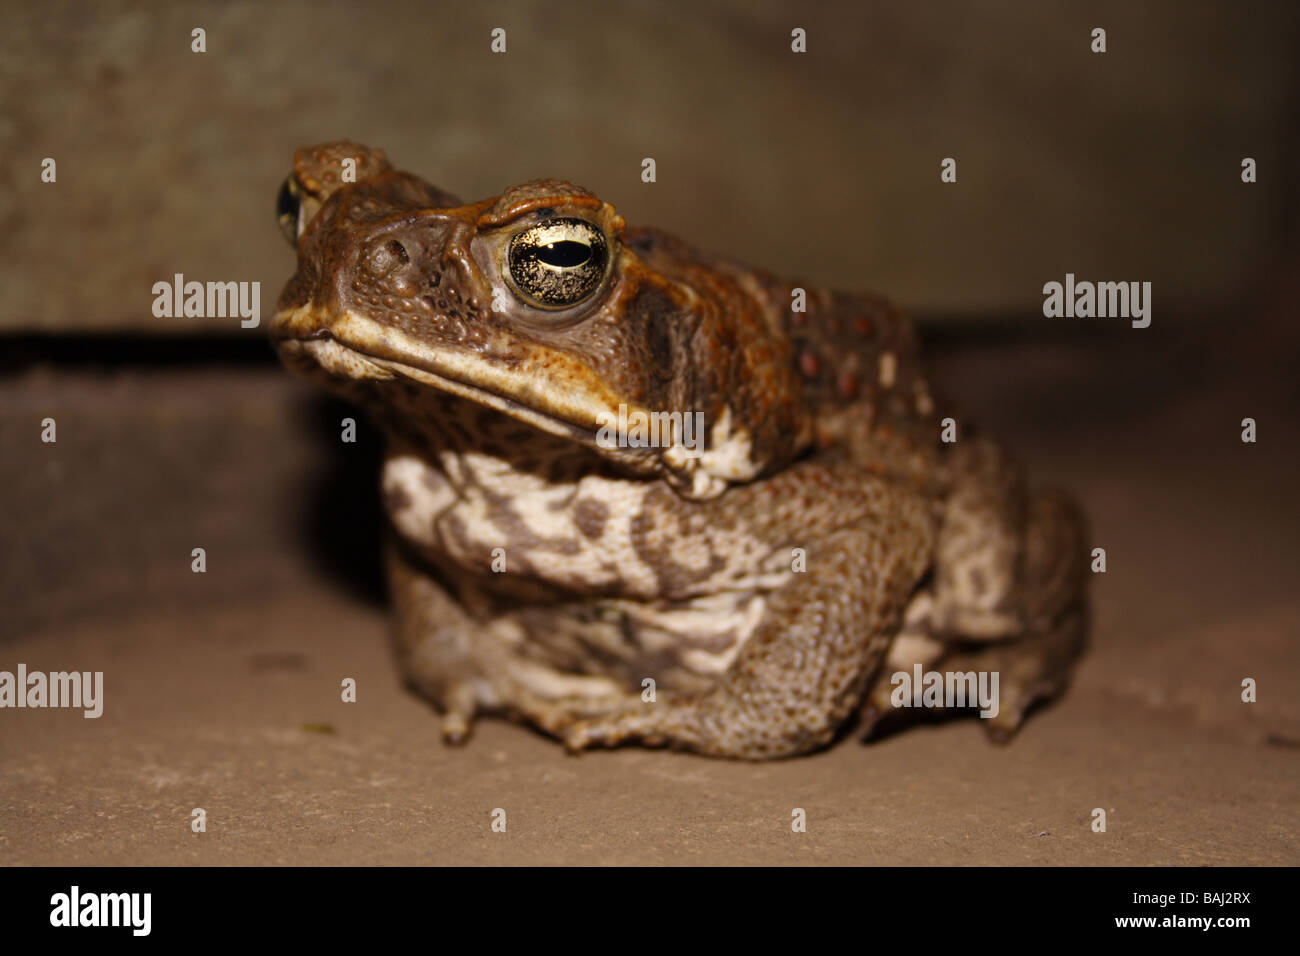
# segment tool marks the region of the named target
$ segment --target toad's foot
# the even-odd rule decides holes
[[[983,721],[990,739],[998,743],[1008,742],[1018,731],[1029,708],[1038,701],[1051,699],[1061,693],[1068,681],[1071,665],[1082,650],[1086,637],[1087,609],[1081,604],[1067,610],[1054,622],[1042,630],[1032,630],[1015,641],[993,645],[975,646],[945,659],[942,666],[948,672],[998,674],[996,712]]]

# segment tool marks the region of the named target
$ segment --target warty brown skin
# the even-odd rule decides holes
[[[366,407],[389,437],[382,485],[392,533],[388,555],[401,663],[410,682],[440,707],[446,739],[464,741],[478,712],[509,713],[563,740],[572,749],[634,741],[757,760],[792,755],[826,745],[857,710],[870,728],[889,708],[890,674],[915,664],[1001,672],[1001,707],[986,726],[1000,739],[1014,732],[1031,702],[1060,692],[1084,640],[1085,528],[1076,508],[1059,492],[1028,493],[1019,469],[991,442],[962,434],[948,446],[909,321],[882,299],[807,289],[692,247],[656,229],[630,229],[610,205],[571,183],[541,179],[469,205],[390,165],[379,150],[341,141],[299,151],[281,205],[299,263],[280,299],[270,333],[286,365]],[[660,412],[703,413],[703,453],[598,440],[621,406],[627,417]]]

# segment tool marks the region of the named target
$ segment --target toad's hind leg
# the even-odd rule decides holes
[[[1018,578],[1019,610],[1025,629],[1009,639],[985,644],[966,644],[943,661],[944,670],[999,673],[999,712],[986,720],[986,729],[995,740],[1006,741],[1018,730],[1028,709],[1037,701],[1055,697],[1065,689],[1073,665],[1086,643],[1088,610],[1086,598],[1087,552],[1087,526],[1082,514],[1068,495],[1056,490],[1044,490],[1031,498],[1025,533],[1022,562]]]
[[[1086,525],[1078,509],[1064,493],[1045,490],[1028,499],[1019,474],[994,444],[974,441],[953,454],[953,486],[936,552],[933,585],[914,596],[904,627],[866,701],[862,718],[867,731],[891,708],[892,674],[919,664],[952,672],[996,672],[999,676],[1000,709],[985,726],[996,739],[1007,739],[1019,726],[1026,711],[1035,701],[1057,695],[1067,682],[1071,665],[1082,649],[1086,633]]]
[[[805,752],[828,743],[858,703],[868,677],[879,664],[905,602],[924,570],[933,543],[930,516],[919,499],[884,491],[890,500],[878,519],[868,518],[808,542],[808,572],[798,574],[771,596],[762,621],[713,690],[700,695],[664,698],[575,724],[564,733],[571,750],[636,740],[732,758],[765,759]]]

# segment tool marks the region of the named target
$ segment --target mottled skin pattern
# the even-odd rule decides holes
[[[388,553],[399,657],[409,681],[439,707],[447,740],[464,740],[478,712],[510,713],[562,739],[572,749],[637,741],[729,757],[763,760],[823,747],[856,711],[869,729],[889,708],[889,674],[912,666],[1001,672],[1001,712],[987,724],[996,737],[1014,733],[1031,703],[1060,692],[1084,639],[1085,530],[1076,509],[1059,493],[1028,494],[1019,471],[998,448],[960,424],[956,444],[941,442],[941,422],[908,321],[882,299],[795,288],[764,272],[702,253],[655,229],[628,229],[612,207],[568,182],[538,180],[470,205],[390,166],[382,152],[342,141],[299,151],[282,200],[282,221],[298,248],[298,269],[280,298],[271,333],[285,364],[366,407],[389,437],[382,489],[392,531]],[[602,416],[623,405],[628,412],[703,412],[704,453],[688,456],[682,447],[610,447],[596,439]],[[581,264],[546,260],[570,291],[588,274],[593,285],[578,297],[547,301],[515,258],[513,240],[577,220]]]

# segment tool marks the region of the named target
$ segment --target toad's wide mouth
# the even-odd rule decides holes
[[[318,311],[306,306],[277,313],[269,326],[273,343],[288,367],[310,376],[316,368],[333,380],[379,382],[399,380],[417,383],[483,405],[552,435],[592,447],[607,457],[631,465],[640,471],[660,471],[661,463],[654,449],[632,446],[618,434],[621,404],[576,360],[558,370],[563,382],[540,375],[528,376],[528,358],[504,365],[465,350],[437,350],[415,342],[402,332],[349,312],[330,320],[322,320]],[[538,357],[536,366],[555,370],[558,363],[556,356]],[[602,429],[614,428],[613,442],[601,438]]]

